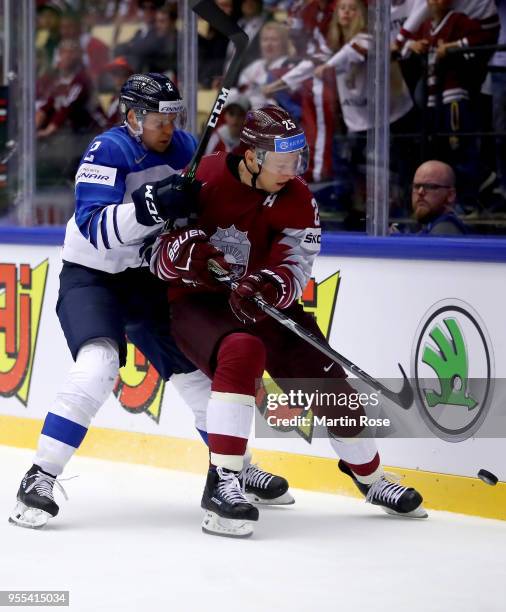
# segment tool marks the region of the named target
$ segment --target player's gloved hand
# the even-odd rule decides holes
[[[220,285],[215,275],[209,271],[209,260],[213,260],[224,270],[229,271],[230,267],[222,252],[211,244],[206,233],[200,229],[187,227],[188,228],[179,229],[163,234],[159,237],[160,245],[155,245],[156,253],[156,268],[154,272],[161,278],[168,280],[179,278],[189,285],[215,288]]]
[[[187,217],[195,210],[201,183],[197,181],[190,182],[179,174],[174,174],[160,181],[145,183],[131,194],[135,208],[136,219],[141,225],[150,226],[162,223],[167,220]]]
[[[251,299],[255,296],[260,297],[270,305],[276,306],[284,300],[288,289],[285,281],[282,276],[271,270],[266,269],[262,269],[245,277],[232,292],[229,299],[229,303],[233,312],[240,321],[246,324],[255,323],[263,319],[267,316]]]

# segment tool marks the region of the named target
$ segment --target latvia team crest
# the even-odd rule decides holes
[[[233,279],[239,279],[246,273],[251,247],[251,243],[247,236],[247,232],[242,232],[233,225],[225,229],[218,227],[217,231],[210,238],[210,242],[224,253],[226,261],[231,265]]]

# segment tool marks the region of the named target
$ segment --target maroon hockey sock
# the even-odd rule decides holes
[[[212,391],[249,395],[254,396],[256,392],[255,381],[261,377],[265,368],[266,354],[263,342],[257,337],[247,333],[238,332],[227,335],[221,342],[217,355],[217,364],[212,383]]]
[[[242,468],[242,463],[250,431],[255,401],[255,381],[262,376],[265,365],[265,349],[261,340],[250,334],[240,332],[228,335],[221,343],[217,356],[217,364],[212,384],[212,390],[207,413],[207,426],[211,463],[238,471]]]
[[[365,477],[369,476],[375,472],[379,468],[380,464],[380,460],[379,453],[376,453],[372,460],[362,464],[354,464],[344,461],[344,462],[352,471],[357,477]]]

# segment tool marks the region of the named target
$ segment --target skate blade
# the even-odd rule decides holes
[[[400,513],[393,510],[384,506],[380,506],[384,512],[390,515],[406,518],[420,519],[424,519],[428,518],[428,514],[426,510],[420,505],[419,507],[407,513]]]
[[[206,511],[202,523],[202,530],[204,533],[226,537],[241,538],[246,538],[251,536],[253,532],[253,525],[251,521],[232,519],[228,519],[218,516],[217,514],[210,511]]]
[[[261,498],[257,495],[253,493],[245,493],[245,497],[252,503],[259,505],[291,505],[295,503],[295,500],[288,490],[287,492],[276,498],[270,499]]]
[[[45,511],[27,506],[21,502],[18,502],[9,518],[9,522],[15,525],[26,528],[37,529],[44,527],[52,516]]]

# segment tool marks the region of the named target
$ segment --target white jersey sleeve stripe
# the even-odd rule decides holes
[[[320,250],[321,228],[294,229],[288,228],[283,231],[283,236],[278,244],[289,247],[285,250],[283,260],[280,264],[280,267],[286,268],[289,272],[292,278],[292,285],[293,295],[292,299],[296,299],[300,297],[310,278],[314,261]]]
[[[105,230],[108,244],[110,249],[119,247],[122,243],[118,235],[117,231],[117,227],[115,227],[115,211],[118,206],[109,206],[105,208],[103,216],[103,224],[105,222]]]
[[[116,220],[117,230],[123,244],[127,245],[141,243],[147,235],[155,233],[162,227],[163,223],[153,225],[150,232],[148,232],[146,226],[141,225],[137,222],[135,214],[135,207],[132,201],[117,206]]]

